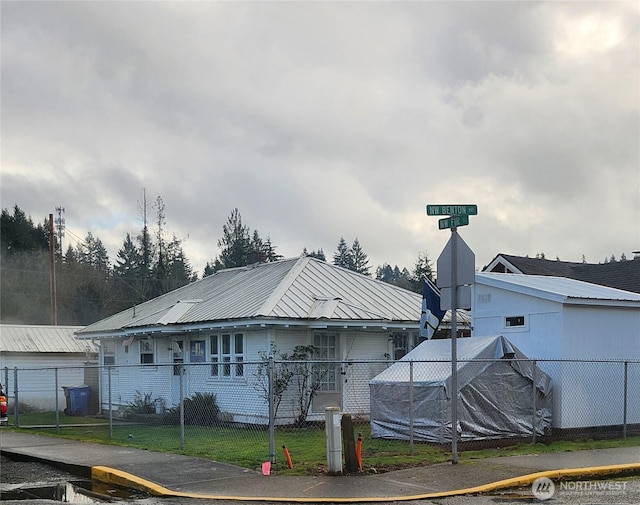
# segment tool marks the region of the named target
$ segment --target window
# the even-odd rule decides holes
[[[154,351],[153,347],[154,347],[153,341],[149,338],[145,339],[140,339],[140,364],[154,364]]]
[[[244,339],[243,334],[237,333],[234,336],[234,360],[236,363],[235,368],[236,366],[235,376],[244,376],[243,358],[244,348]]]
[[[210,345],[211,349],[210,356],[212,364],[211,367],[211,375],[214,377],[231,378],[238,377],[244,377],[244,365],[243,367],[245,347],[244,340],[244,334],[240,333],[224,333],[219,335],[212,335],[210,339]]]
[[[211,343],[210,347],[211,349],[211,363],[212,361],[211,370],[211,375],[214,377],[218,377],[219,373],[219,367],[218,363],[220,362],[218,339],[220,338],[216,335],[210,337]]]
[[[337,334],[323,333],[314,334],[314,342],[315,354],[314,359],[324,361],[335,361],[337,358]],[[338,391],[337,376],[337,368],[335,363],[325,364],[314,364],[314,383],[319,385],[318,391]]]
[[[110,365],[115,365],[115,341],[111,340],[103,340],[102,345],[103,365],[109,366]]]
[[[199,340],[195,341],[190,341],[190,355],[189,359],[191,363],[197,363],[205,361],[205,340]]]
[[[397,332],[392,334],[391,339],[393,346],[393,353],[392,355],[394,360],[400,359],[415,347],[417,346],[417,335],[410,335],[407,333],[401,333]]]
[[[505,327],[509,327],[520,326],[520,327],[525,326],[525,317],[523,316],[510,316],[505,318]]]

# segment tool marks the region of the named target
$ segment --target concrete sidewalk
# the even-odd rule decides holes
[[[599,478],[605,475],[640,474],[640,447],[595,450],[539,455],[488,458],[453,465],[449,463],[439,464],[374,475],[342,476],[301,476],[263,475],[259,472],[204,459],[167,453],[159,453],[124,447],[87,443],[0,429],[0,451],[8,456],[48,463],[85,477],[162,496],[176,496],[251,501],[322,502],[351,502],[400,501],[485,492],[501,489],[529,485],[538,477],[578,479]]]

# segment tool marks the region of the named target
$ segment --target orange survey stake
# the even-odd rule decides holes
[[[364,470],[363,469],[362,460],[362,433],[358,433],[358,436],[356,444],[356,458],[359,470],[360,471]]]
[[[293,467],[293,465],[291,457],[289,452],[286,446],[283,445],[282,447],[284,452],[285,457],[287,461],[288,466],[291,470]]]

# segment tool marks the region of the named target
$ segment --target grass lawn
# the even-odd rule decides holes
[[[40,413],[19,414],[20,428],[13,428],[13,417],[9,418],[9,428],[36,434],[41,434],[97,443],[127,446],[153,451],[185,454],[233,464],[247,468],[258,469],[261,463],[269,459],[268,434],[267,429],[255,428],[184,426],[184,450],[180,445],[180,428],[176,426],[153,426],[113,421],[111,436],[107,418],[59,416],[60,430],[55,427],[55,412]],[[355,432],[363,435],[362,453],[364,470],[381,472],[412,466],[425,465],[449,461],[451,457],[448,448],[431,444],[415,443],[411,455],[409,445],[406,441],[375,439],[370,438],[369,423],[355,425]],[[276,429],[275,447],[276,463],[271,470],[281,474],[296,475],[322,474],[326,471],[326,446],[324,427],[313,427],[299,430]],[[463,462],[486,457],[573,451],[577,450],[640,445],[640,436],[623,439],[558,441],[534,444],[528,442],[504,447],[475,450],[463,450],[459,445],[459,462]],[[287,446],[293,461],[293,470],[287,467],[281,446]]]

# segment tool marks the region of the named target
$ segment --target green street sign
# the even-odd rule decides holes
[[[426,208],[427,215],[432,216],[460,216],[477,215],[477,205],[473,204],[450,204],[448,205],[427,205]]]
[[[469,219],[467,215],[461,215],[457,216],[453,216],[438,220],[439,229],[445,229],[452,228],[460,226],[469,225]]]

